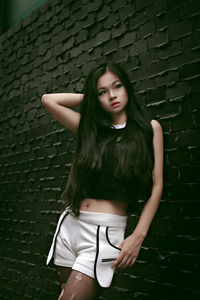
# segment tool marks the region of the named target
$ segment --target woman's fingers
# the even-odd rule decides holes
[[[125,254],[121,253],[114,263],[112,265],[113,269],[114,267],[119,268],[124,268],[130,266],[132,266],[136,260],[136,256],[132,255]]]
[[[119,263],[120,263],[123,258],[123,256],[120,252],[120,255],[118,257],[111,266],[113,268],[117,267]]]
[[[137,258],[137,256],[133,256],[132,260],[131,261],[130,266],[132,266],[135,262]]]
[[[120,268],[124,268],[132,266],[136,260],[136,256],[132,256],[134,257],[125,257],[124,260],[120,261],[122,262],[116,267]]]

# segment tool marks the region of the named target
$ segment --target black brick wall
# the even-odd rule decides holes
[[[0,299],[56,299],[59,292],[59,285],[55,269],[52,264],[46,269],[45,261],[57,220],[62,207],[60,196],[66,182],[76,141],[75,136],[53,119],[42,106],[40,101],[42,94],[53,92],[81,92],[84,76],[95,62],[104,57],[123,63],[133,83],[136,95],[142,105],[146,105],[163,126],[165,147],[165,187],[160,207],[142,247],[138,260],[132,268],[117,272],[112,287],[103,293],[101,299],[199,299],[200,295],[198,282],[199,268],[199,229],[200,225],[199,210],[199,179],[200,169],[199,108],[200,30],[199,13],[200,9],[198,0],[152,0],[72,1],[50,0],[0,37],[1,96],[0,115],[0,147],[1,159],[0,163],[1,175],[0,187],[1,193],[0,211],[1,215],[1,266]],[[138,217],[130,216],[128,230],[134,227]]]

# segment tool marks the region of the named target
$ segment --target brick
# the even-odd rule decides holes
[[[102,30],[102,26],[101,22],[95,23],[95,26],[91,27],[90,30],[90,36],[93,37],[99,34]]]
[[[174,42],[170,42],[167,47],[163,49],[159,49],[159,55],[160,59],[168,59],[169,57],[178,55],[182,53],[182,45],[180,41],[172,41]]]
[[[181,5],[179,9],[180,13],[179,11],[180,19],[183,19],[190,18],[199,14],[200,6],[198,1],[192,0],[194,1],[188,2],[186,2]]]
[[[191,64],[186,64],[181,67],[180,66],[179,73],[180,79],[190,78],[191,77],[195,75],[198,75],[199,73],[200,61],[196,61],[198,62],[189,63]]]
[[[193,165],[198,165],[200,164],[200,160],[199,151],[200,150],[199,147],[193,147],[192,149],[192,146],[190,150],[191,154],[191,161]]]
[[[82,21],[82,27],[85,28],[91,27],[95,22],[94,14],[90,13],[89,13],[86,19]]]
[[[164,134],[165,148],[166,150],[171,149],[175,149],[177,148],[177,144],[178,134],[176,133],[170,133],[172,134],[167,133],[169,134]]]
[[[193,116],[189,109],[184,111],[186,112],[176,117],[175,119],[171,120],[170,127],[172,131],[183,130],[185,130],[189,128],[193,128]]]
[[[89,39],[88,39],[84,42],[83,47],[83,51],[88,51],[90,49],[94,48],[95,38],[91,38]]]
[[[180,182],[180,178],[179,169],[177,168],[171,168],[169,169],[165,169],[164,172],[164,181],[169,184],[170,183],[176,184]]]
[[[190,166],[186,166],[181,168],[180,169],[180,174],[181,182],[184,183],[199,183],[199,178],[200,180],[199,175],[200,167],[196,166],[198,167]]]
[[[200,34],[199,32],[196,32],[192,33],[192,35],[184,37],[182,40],[182,48],[183,48],[185,52],[191,51],[191,49],[194,51],[198,51],[200,47],[200,43],[199,38],[200,38]]]
[[[197,130],[192,131],[190,130],[183,132],[185,133],[180,133],[178,136],[178,137],[177,141],[179,146],[183,147],[187,147],[198,146],[200,145],[199,136],[200,132],[198,128]]]
[[[167,85],[171,85],[176,82],[178,81],[178,75],[179,77],[178,71],[175,70],[173,71],[174,70],[170,71],[160,75],[161,76],[156,77],[156,85],[158,86]]]
[[[81,6],[80,2],[74,1],[73,1],[70,6],[70,9],[73,13],[78,10],[79,12],[81,7]]]
[[[185,2],[187,2],[187,0],[182,1],[182,3],[179,2],[181,1],[177,0],[173,1],[174,0],[169,0],[167,1],[168,7],[169,10],[174,8],[175,7],[180,6],[180,4],[183,4]]]
[[[112,10],[115,14],[116,12],[117,11],[123,8],[125,4],[125,2],[121,0],[115,0],[114,2],[113,0],[112,6]]]
[[[131,44],[135,41],[136,37],[136,33],[134,32],[129,32],[131,33],[127,33],[120,39],[119,43],[119,47],[124,47]]]
[[[71,58],[76,57],[81,53],[83,49],[82,48],[82,44],[78,45],[80,46],[74,47],[72,50],[71,48],[70,55]]]
[[[147,15],[148,15],[148,11],[152,9],[152,13],[150,13],[154,16],[152,17],[157,16],[158,16],[164,13],[168,12],[167,5],[167,0],[156,0],[158,1],[153,1],[150,6],[147,11]]]
[[[187,60],[187,53],[184,53],[171,57],[170,58],[168,61],[168,69],[175,69],[179,68],[183,65],[184,65]],[[197,59],[196,58],[194,59],[192,58],[193,61]]]
[[[32,121],[36,116],[37,114],[37,110],[35,109],[31,109],[33,110],[28,111],[27,117],[28,121]]]
[[[111,40],[107,43],[106,43],[103,49],[104,49],[104,52],[106,55],[116,51],[116,50],[118,46],[117,42],[115,40]]]
[[[150,89],[147,91],[146,92],[145,99],[145,103],[147,104],[152,103],[156,103],[164,99],[165,97],[165,95],[166,87],[159,87],[161,88],[154,89]]]
[[[119,23],[120,25],[120,21],[117,15],[118,14],[112,14],[112,18],[108,17],[105,21],[104,19],[104,25],[105,29],[109,29],[113,27],[117,27],[118,25]]]
[[[172,40],[176,40],[182,38],[187,35],[190,35],[192,32],[192,24],[187,20],[186,20],[179,22],[180,23],[170,25],[168,29],[169,37]]]
[[[130,47],[130,54],[134,56],[146,51],[147,47],[147,43],[146,40],[142,39],[141,40],[135,41],[133,43]]]
[[[125,6],[119,10],[120,19],[124,21],[129,17],[132,17],[135,13],[135,7],[133,3],[132,3],[130,4],[129,4]]]
[[[130,17],[129,16],[128,22],[128,26],[129,30],[134,30],[140,26],[138,25],[145,23],[144,15],[143,12],[136,12],[138,13],[134,15]]]
[[[199,77],[196,76],[189,81],[190,83],[191,91],[194,92],[198,92],[199,90]]]
[[[169,69],[169,64],[168,66],[167,61],[163,60],[152,60],[154,61],[150,61],[148,66],[148,70],[149,74],[151,77],[151,79],[154,75],[154,77],[160,75],[158,76],[165,74],[165,72],[171,71],[171,69]]]
[[[143,51],[139,53],[139,61],[142,63],[140,64],[146,66],[150,64],[151,61],[157,61],[157,50],[155,49],[148,49],[148,51],[144,51],[143,53]],[[141,44],[145,41],[144,40],[140,40]],[[143,46],[145,46],[144,44]]]
[[[196,111],[193,113],[194,117],[194,128],[199,128],[200,122],[200,111],[198,111],[200,110]]]
[[[80,75],[80,70],[78,69],[73,69],[73,71],[72,69],[70,73],[71,75],[71,80],[73,83],[74,80],[78,80]]]
[[[161,103],[161,105],[157,107],[156,106],[158,114],[161,119],[174,119],[178,117],[182,112],[182,109],[180,103],[174,102],[166,102],[168,101]]]
[[[113,27],[111,30],[112,38],[116,38],[122,36],[123,36],[124,32],[126,32],[126,27],[124,23],[120,22],[118,25],[118,26]]]
[[[196,271],[196,258],[197,257],[193,256],[189,259],[188,260],[188,255],[177,255],[176,253],[172,253],[174,254],[171,254],[171,264],[176,266],[176,268],[180,268],[181,266],[186,270],[191,270],[192,272],[192,269]]]
[[[63,51],[65,51],[73,47],[74,42],[74,40],[75,42],[74,37],[71,37],[70,39],[65,42],[64,41],[63,47]]]
[[[155,31],[155,21],[153,20],[140,26],[138,30],[137,35],[138,39],[144,38],[154,33]]]
[[[76,37],[76,44],[82,43],[88,39],[88,31],[86,30],[81,30]]]
[[[57,34],[52,37],[51,42],[51,43],[55,45],[66,40],[68,38],[68,34],[69,34],[67,30],[65,30],[67,31],[63,30],[57,33]]]
[[[152,1],[150,0],[136,0],[136,11],[141,10],[150,5]]]
[[[96,41],[95,45],[97,46],[102,44],[110,39],[110,33],[107,29],[107,31],[105,31],[98,33],[96,37]]]
[[[163,46],[167,45],[169,40],[168,35],[166,32],[156,32],[155,34],[150,37],[148,37],[148,44],[150,48],[159,48]]]
[[[99,11],[102,5],[103,4],[98,1],[98,0],[94,0],[93,2],[88,4],[88,11],[90,12],[94,12]]]
[[[110,6],[103,6],[99,12],[97,13],[96,20],[97,22],[102,21],[108,17],[110,13]]]
[[[186,95],[189,90],[189,85],[185,82],[178,82],[178,83],[170,87],[167,87],[166,94],[166,98],[169,99],[174,99],[174,98]]]

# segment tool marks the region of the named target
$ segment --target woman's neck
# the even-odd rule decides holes
[[[116,114],[112,116],[112,124],[115,125],[119,125],[123,124],[127,122],[127,116],[126,112],[123,112],[123,114]]]

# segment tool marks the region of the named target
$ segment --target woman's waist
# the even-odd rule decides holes
[[[92,198],[84,198],[81,203],[80,208],[80,210],[84,211],[93,212],[99,212],[111,214],[114,214],[122,216],[126,216],[127,214],[127,203],[121,201],[115,200],[100,199]]]

